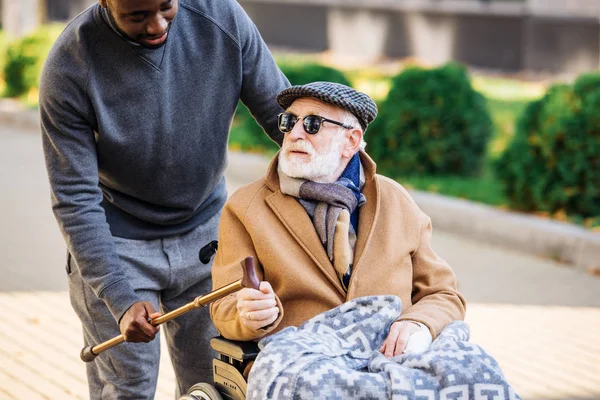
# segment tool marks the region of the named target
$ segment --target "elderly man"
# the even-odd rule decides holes
[[[374,163],[364,151],[363,135],[369,123],[377,116],[377,106],[368,96],[344,85],[321,82],[284,89],[277,97],[278,102],[286,111],[278,116],[279,129],[285,134],[282,148],[272,162],[265,177],[237,191],[226,203],[219,228],[219,248],[213,266],[213,286],[218,287],[239,278],[239,262],[249,254],[256,258],[261,279],[260,290],[244,289],[211,305],[211,316],[219,332],[226,338],[245,341],[259,339],[289,326],[297,326],[317,315],[358,297],[373,295],[395,295],[401,299],[403,308],[401,317],[393,324],[380,350],[389,357],[408,351],[423,351],[449,322],[464,319],[465,301],[457,290],[455,277],[450,267],[434,253],[430,245],[432,230],[430,219],[417,206],[405,189],[393,180],[376,174]],[[427,335],[425,342],[408,340],[418,331]]]

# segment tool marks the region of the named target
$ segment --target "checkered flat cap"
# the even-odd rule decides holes
[[[310,97],[328,103],[346,110],[355,115],[360,123],[364,131],[377,115],[378,111],[376,104],[369,96],[352,88],[342,84],[327,82],[313,82],[308,84],[292,86],[279,93],[277,100],[280,106],[285,109],[289,108],[294,101],[300,98]]]

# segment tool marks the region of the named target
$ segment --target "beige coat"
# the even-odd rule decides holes
[[[259,278],[270,282],[276,294],[280,310],[279,318],[267,329],[254,330],[243,325],[236,308],[236,298],[234,294],[213,303],[210,309],[213,322],[224,337],[236,340],[254,340],[289,326],[298,326],[312,317],[357,297],[372,295],[396,295],[402,300],[403,311],[400,320],[406,319],[420,322],[428,326],[434,338],[447,323],[465,318],[465,301],[457,290],[455,277],[450,267],[434,253],[430,245],[432,230],[430,218],[420,210],[404,188],[393,180],[375,174],[375,163],[362,151],[361,161],[365,171],[366,182],[362,192],[368,201],[359,209],[359,223],[353,270],[349,290],[345,292],[307,213],[297,199],[280,192],[276,156],[272,162],[265,178],[244,187],[233,194],[224,207],[219,230],[219,247],[213,265],[213,287],[217,288],[241,278],[240,261],[251,254],[258,262]]]

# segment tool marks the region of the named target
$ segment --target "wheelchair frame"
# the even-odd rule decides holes
[[[228,340],[222,337],[216,337],[211,340],[211,347],[216,353],[216,357],[213,358],[213,371],[214,387],[206,383],[202,383],[192,386],[186,395],[180,398],[180,400],[244,400],[246,397],[247,383],[244,373],[247,368],[255,359],[259,351],[257,343],[253,342],[245,342]]]

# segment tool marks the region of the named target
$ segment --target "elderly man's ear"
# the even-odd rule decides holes
[[[353,157],[356,152],[358,152],[363,136],[363,132],[358,129],[351,129],[347,134],[348,141],[341,155],[345,158],[349,158]]]

